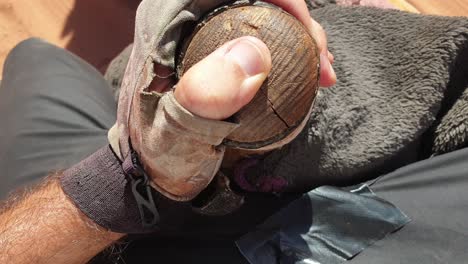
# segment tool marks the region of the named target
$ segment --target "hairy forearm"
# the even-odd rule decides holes
[[[112,233],[103,229],[95,224],[79,211],[63,192],[56,175],[50,177],[39,186],[30,191],[18,196],[11,197],[0,210],[0,263],[85,263],[101,251],[122,237],[123,234]]]

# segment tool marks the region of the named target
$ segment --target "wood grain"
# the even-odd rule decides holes
[[[315,97],[318,86],[318,72],[319,56],[316,44],[303,25],[290,15],[277,8],[254,6],[243,6],[231,8],[210,18],[203,22],[189,43],[180,66],[179,76],[183,75],[189,68],[228,41],[244,36],[254,36],[264,41],[269,48],[272,55],[272,70],[261,89],[250,103],[233,116],[233,120],[241,125],[227,139],[226,145],[233,147],[252,148],[258,148],[279,141],[291,133],[302,122],[309,111]]]

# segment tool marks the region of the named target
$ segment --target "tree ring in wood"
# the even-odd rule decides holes
[[[252,101],[228,120],[239,124],[241,126],[228,136],[222,144],[229,147],[245,149],[259,149],[279,142],[301,129],[304,119],[308,117],[318,90],[319,70],[319,53],[316,43],[305,27],[291,15],[276,7],[269,5],[235,5],[219,9],[205,18],[196,28],[194,32],[184,43],[180,50],[177,70],[178,76],[182,76],[188,69],[227,42],[243,36],[253,36],[262,40],[268,47],[272,55],[272,71]]]

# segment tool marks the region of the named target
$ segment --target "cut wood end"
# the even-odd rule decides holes
[[[272,55],[272,70],[260,90],[251,102],[229,119],[241,125],[224,142],[228,147],[250,149],[257,149],[280,141],[293,132],[306,117],[313,103],[318,89],[319,71],[319,53],[315,41],[300,22],[292,16],[278,8],[262,6],[250,6],[231,6],[221,12],[207,18],[199,24],[192,36],[188,39],[183,48],[179,60],[178,71],[179,77],[195,64],[207,56],[228,41],[244,36],[254,36],[263,41],[269,48]]]

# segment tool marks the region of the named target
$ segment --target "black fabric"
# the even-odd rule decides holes
[[[315,263],[338,264],[350,259],[355,256],[374,243],[407,224],[410,220],[407,216],[392,204],[376,196],[367,185],[362,185],[356,189],[346,190],[328,186],[320,187],[304,195],[268,219],[254,230],[237,241],[237,245],[243,254],[251,264],[284,263]]]
[[[75,56],[59,48],[46,43],[38,39],[29,39],[22,42],[13,49],[8,56],[4,65],[3,78],[0,88],[0,167],[2,171],[0,175],[0,199],[5,198],[10,191],[39,180],[52,171],[66,169],[83,159],[101,147],[107,144],[107,131],[115,123],[116,115],[116,104],[113,98],[112,92],[100,73],[87,63]]]
[[[468,253],[466,249],[468,245],[468,148],[460,150],[418,162],[399,169],[393,172],[366,183],[377,196],[390,202],[405,212],[412,221],[399,231],[389,235],[383,239],[374,241],[371,246],[367,248],[348,262],[358,264],[386,264],[403,263],[426,264],[451,263],[467,263]],[[312,226],[311,231],[321,224],[316,222],[308,223],[309,216],[304,209],[304,215],[298,216],[301,212],[295,208],[294,203],[289,207],[284,209],[277,215],[266,221],[272,229],[265,228],[264,224],[246,236],[247,242],[254,241],[259,248],[247,247],[242,239],[239,244],[249,257],[254,257],[255,263],[272,263],[270,258],[262,262],[262,258],[256,258],[256,252],[267,249],[271,250],[275,249],[276,257],[282,261],[276,263],[340,263],[339,257],[317,262],[311,261],[302,262],[296,258],[299,253],[305,257],[313,255],[312,260],[320,259],[322,252],[316,252],[321,246],[309,248],[305,247],[306,241],[312,237],[298,237],[291,243],[291,234],[303,233],[308,227]],[[285,222],[296,222],[295,225],[286,226],[283,231],[277,227],[282,225],[277,216],[287,216]],[[352,213],[335,219],[338,231]],[[348,238],[345,232],[341,234],[343,240],[363,238],[358,233]],[[340,244],[347,241],[342,241],[325,250],[334,250],[342,248]],[[302,207],[309,207],[321,199],[315,199]],[[359,233],[359,224],[353,224],[351,228]],[[351,258],[353,254],[343,254],[343,259]],[[261,255],[265,257],[271,256],[271,251]],[[361,213],[366,221],[368,213]],[[282,237],[282,241],[274,240]],[[308,202],[302,198],[302,203]]]
[[[354,264],[385,264],[404,263],[425,264],[448,263],[468,263],[468,147],[461,150],[436,157],[404,167],[380,178],[376,181],[369,183],[377,195],[393,203],[409,215],[412,221],[400,231],[376,243],[350,262]]]

